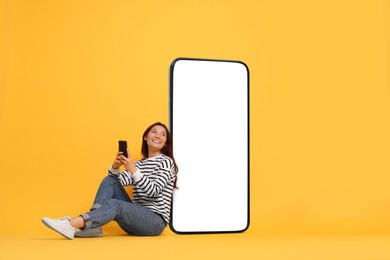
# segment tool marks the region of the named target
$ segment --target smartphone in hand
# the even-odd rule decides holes
[[[119,142],[119,151],[123,153],[123,154],[126,158],[128,157],[127,150],[127,141],[121,140]]]

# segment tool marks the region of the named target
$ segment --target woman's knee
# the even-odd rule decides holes
[[[117,177],[109,175],[108,175],[104,177],[102,181],[103,182],[111,184],[119,183],[119,181]]]

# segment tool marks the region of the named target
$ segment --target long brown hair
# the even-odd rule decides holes
[[[148,134],[152,128],[158,125],[163,127],[165,130],[167,134],[167,138],[165,146],[161,149],[161,153],[171,158],[173,162],[173,170],[175,175],[178,171],[178,167],[175,161],[173,154],[173,143],[172,136],[169,131],[166,125],[160,122],[156,122],[147,128],[144,133],[142,137],[142,147],[141,151],[144,159],[148,158],[148,146],[146,141],[145,138]]]

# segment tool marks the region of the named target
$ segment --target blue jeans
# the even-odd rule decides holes
[[[113,220],[117,222],[120,227],[127,233],[132,235],[147,236],[157,236],[165,229],[166,225],[164,220],[160,215],[155,213],[149,209],[140,205],[134,204],[131,200],[126,191],[116,177],[108,176],[103,179],[100,185],[95,198],[91,211],[81,215],[86,223],[85,229],[87,229],[99,227]]]

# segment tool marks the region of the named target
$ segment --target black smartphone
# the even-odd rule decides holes
[[[121,140],[119,142],[119,151],[123,153],[123,154],[126,158],[128,157],[127,150],[127,141]]]

